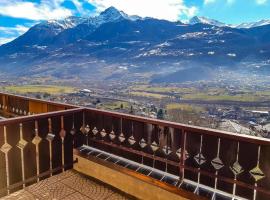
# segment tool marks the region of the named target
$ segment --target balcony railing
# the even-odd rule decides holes
[[[105,111],[48,102],[4,94],[0,94],[1,112],[17,115],[21,113],[37,113],[34,115],[17,117],[0,121],[0,194],[4,195],[17,190],[68,168],[72,168],[73,160],[73,148],[77,148],[82,155],[95,157],[129,169],[160,182],[159,186],[163,184],[175,189],[184,189],[203,197],[215,199],[227,199],[240,198],[262,200],[270,199],[270,141],[266,139],[180,124],[176,123]]]
[[[40,100],[39,99],[27,98],[20,96],[7,94],[5,93],[0,93],[0,116],[1,114],[3,118],[4,117],[10,118],[8,117],[24,116],[43,113],[51,112],[56,111],[65,110],[73,108],[77,108],[77,106],[70,105],[66,104],[62,104]]]

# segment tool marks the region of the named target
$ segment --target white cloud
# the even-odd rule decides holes
[[[20,35],[26,32],[26,31],[30,28],[22,25],[17,25],[14,27],[1,27],[0,25],[0,30],[3,35],[3,33],[6,34],[10,34],[8,35],[14,34],[18,34]]]
[[[168,20],[175,21],[179,19],[179,16],[183,16],[183,15],[189,18],[197,14],[198,9],[194,6],[189,7],[185,5],[183,0],[89,0],[87,1],[96,7],[97,7],[97,12],[99,12],[111,6],[113,6],[120,10],[121,10],[130,15],[138,15],[142,17],[151,17],[159,19],[164,19]]]
[[[260,5],[262,5],[268,2],[266,1],[268,0],[256,0],[256,3]]]
[[[215,3],[217,1],[215,0],[204,0],[204,4],[207,5],[208,4]]]
[[[19,36],[23,34],[27,31],[28,31],[30,26],[32,26],[32,24],[29,24],[29,28],[28,26],[18,25],[14,26],[16,27],[8,27],[0,26],[0,45],[7,43],[13,40]]]
[[[17,37],[0,37],[0,46],[3,44],[5,44],[15,39]]]
[[[71,10],[61,7],[61,3],[65,0],[43,0],[39,3],[29,2],[21,0],[1,0],[0,3],[0,14],[6,16],[10,16],[10,17],[27,19],[34,20],[42,20],[55,19],[59,19],[67,17],[72,15],[72,14]],[[78,3],[77,6],[79,5]]]

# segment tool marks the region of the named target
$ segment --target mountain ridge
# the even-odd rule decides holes
[[[0,67],[3,73],[20,76],[25,75],[62,77],[79,76],[83,79],[88,79],[92,77],[105,81],[109,77],[120,77],[124,80],[144,79],[147,73],[147,79],[154,80],[167,74],[175,80],[183,69],[183,74],[199,71],[203,78],[213,78],[205,75],[212,70],[213,74],[218,73],[217,69],[222,68],[229,70],[240,70],[250,72],[270,71],[270,25],[266,25],[247,29],[242,29],[225,26],[216,26],[209,23],[199,23],[187,24],[151,18],[144,18],[129,16],[113,7],[102,12],[99,16],[89,19],[75,17],[70,19],[56,22],[52,21],[45,23],[37,24],[24,34],[13,41],[4,45],[0,46]],[[195,78],[199,76],[189,76]]]

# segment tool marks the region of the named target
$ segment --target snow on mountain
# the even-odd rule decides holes
[[[66,18],[62,20],[49,20],[45,22],[41,23],[41,25],[47,25],[58,26],[62,28],[63,29],[67,29],[72,28],[80,24],[87,19],[79,17],[72,16],[67,18]]]
[[[207,24],[216,26],[221,27],[228,26],[224,23],[220,22],[216,20],[211,19],[204,17],[200,17],[196,16],[194,17],[189,20],[189,24],[193,25],[196,24],[200,23],[203,24]]]
[[[224,27],[239,28],[245,28],[247,29],[262,26],[270,24],[270,20],[262,20],[255,22],[247,22],[236,25],[226,24],[222,22],[216,21],[218,20],[211,19],[204,17],[200,17],[196,16],[192,18],[191,18],[188,23],[192,25],[200,23],[203,24],[207,24],[216,26],[220,27]]]
[[[139,19],[141,19],[141,17],[137,16],[130,16],[123,12],[118,10],[117,9],[113,7],[110,7],[105,10],[106,11],[101,12],[99,16],[93,17],[88,18],[84,23],[86,23],[96,26],[94,27],[98,27],[101,25],[105,23],[114,22],[120,21],[126,19],[133,21],[135,21]]]
[[[261,26],[268,25],[270,24],[270,20],[262,20],[255,22],[243,23],[236,26],[233,27],[235,28],[252,28]]]

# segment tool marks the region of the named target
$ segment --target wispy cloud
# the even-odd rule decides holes
[[[30,27],[32,24],[30,25],[29,23],[29,26],[19,25],[14,26],[16,27],[8,27],[0,26],[0,45],[4,44],[13,40],[19,36],[23,34],[27,31],[28,31]]]
[[[204,4],[207,5],[208,4],[215,3],[217,1],[215,0],[204,0]]]
[[[266,1],[268,0],[256,0],[256,3],[260,5],[262,5],[268,2]]]
[[[68,9],[61,6],[61,3],[65,0],[43,0],[39,3],[30,2],[21,0],[1,0],[0,3],[0,14],[2,15],[11,17],[16,18],[20,18],[34,20],[42,20],[55,19],[59,19],[67,17],[71,15],[72,15],[72,11]],[[79,4],[77,1],[77,6],[79,6]]]
[[[0,46],[9,42],[15,39],[17,37],[0,37]]]
[[[26,32],[26,31],[30,28],[22,25],[17,25],[14,27],[4,27],[0,26],[0,29],[1,33],[6,34],[10,34],[8,35],[15,34],[20,34],[20,35]]]
[[[138,15],[142,17],[152,17],[160,19],[165,19],[173,21],[178,20],[180,15],[181,16],[191,17],[193,16],[197,13],[198,9],[194,6],[190,6],[190,7],[185,4],[183,0],[88,0],[89,3],[93,5],[97,8],[97,12],[99,12],[111,6],[113,6],[120,10],[121,10],[130,15]]]

